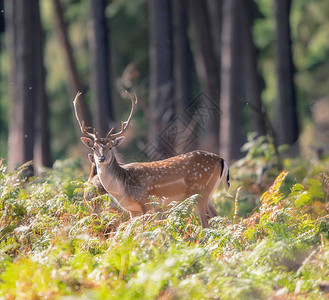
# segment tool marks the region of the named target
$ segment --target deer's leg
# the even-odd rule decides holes
[[[148,212],[154,212],[154,209],[152,205],[150,204],[146,204],[145,202],[142,206],[143,212],[145,214]]]
[[[207,199],[202,197],[203,198],[199,199],[199,202],[197,206],[197,212],[201,222],[202,227],[205,228],[209,227],[207,215],[208,205],[207,201],[203,201]]]
[[[128,196],[126,196],[124,197],[119,199],[119,203],[125,210],[129,212],[131,218],[137,217],[143,215],[143,209],[141,203],[140,203],[136,200]]]
[[[218,216],[218,214],[216,210],[213,206],[211,202],[209,200],[208,206],[207,213],[209,217],[209,219],[210,219],[214,217]]]
[[[129,211],[130,217],[133,218],[143,215],[143,211],[141,210],[139,211]]]
[[[207,193],[201,193],[201,197],[198,204],[197,209],[199,217],[200,218],[202,227],[206,228],[209,227],[208,220],[214,217],[218,216],[218,214],[211,202],[211,194]]]

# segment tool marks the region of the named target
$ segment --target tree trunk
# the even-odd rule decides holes
[[[33,159],[35,115],[37,88],[37,75],[35,71],[37,49],[35,39],[33,37],[35,33],[35,20],[37,17],[35,1],[31,0],[18,1],[16,0],[6,0],[5,5],[8,49],[11,54],[11,95],[12,101],[9,125],[8,158],[8,166],[10,170],[28,161]]]
[[[215,52],[210,30],[210,24],[207,6],[207,2],[196,0],[188,0],[191,24],[193,34],[193,38],[195,47],[194,56],[196,68],[202,89],[205,93],[205,97],[209,100],[210,104],[214,103],[214,107],[209,106],[208,117],[204,119],[205,123],[202,129],[204,131],[201,135],[199,148],[214,152],[218,152],[219,140],[219,103],[220,89],[219,64],[216,58]]]
[[[289,19],[292,0],[276,0],[274,1],[276,25],[276,63],[278,83],[278,97],[275,108],[275,118],[274,122],[277,133],[278,143],[281,144],[287,144],[292,145],[297,142],[299,134],[299,129],[297,113],[297,104],[294,77],[295,68],[294,67],[291,43],[290,24]]]
[[[244,143],[245,139],[245,135],[243,131],[244,126],[243,113],[243,109],[244,105],[242,101],[243,97],[242,78],[243,71],[241,49],[243,49],[241,41],[241,20],[240,15],[241,3],[245,0],[225,0],[223,8],[222,50],[221,85],[221,105],[222,115],[221,113],[220,139],[221,143],[220,148],[220,153],[223,158],[229,161],[236,160],[242,156],[240,149]]]
[[[53,0],[54,10],[56,22],[57,26],[56,27],[63,49],[64,53],[64,57],[69,73],[69,81],[68,85],[70,96],[70,104],[73,112],[73,100],[75,96],[78,91],[84,91],[83,86],[79,77],[77,67],[74,59],[72,47],[70,42],[67,30],[67,26],[65,22],[62,8],[60,0]],[[84,99],[84,94],[81,94],[79,102],[79,112],[81,119],[85,121],[86,126],[92,126],[91,116],[86,103]],[[75,121],[76,127],[77,136],[81,135],[80,129]]]
[[[0,0],[0,13],[1,11],[0,18],[0,33],[1,35],[4,31],[5,33],[5,17],[3,11],[4,13],[4,0]]]
[[[263,80],[260,75],[257,62],[258,60],[258,56],[257,49],[254,43],[252,34],[253,12],[252,13],[253,0],[246,0],[241,3],[242,27],[241,25],[242,32],[244,59],[245,78],[246,88],[246,96],[248,104],[250,104],[250,113],[252,126],[252,130],[256,132],[258,136],[262,136],[267,134],[266,126],[265,113],[266,115],[265,108],[262,102],[261,95],[263,87]]]
[[[178,154],[190,151],[198,147],[198,140],[197,136],[194,136],[192,131],[191,125],[194,122],[193,117],[189,112],[189,107],[192,103],[192,87],[193,75],[195,72],[193,58],[189,43],[188,30],[188,14],[186,10],[187,4],[187,0],[183,0],[179,1],[173,1],[173,22],[174,28],[173,32],[174,44],[174,88],[176,108],[177,113],[176,124],[177,135],[175,145],[175,152]]]
[[[88,0],[90,14],[89,15],[89,24],[88,33],[91,58],[90,69],[90,75],[91,92],[93,108],[93,118],[95,127],[100,136],[105,136],[114,121],[114,112],[111,91],[110,71],[111,61],[109,45],[109,30],[105,14],[107,0],[101,0],[96,1],[92,0]]]
[[[175,114],[175,105],[173,91],[173,46],[172,31],[171,4],[171,0],[149,0],[150,45],[150,105],[152,117],[149,138],[153,152],[151,159],[158,159],[174,155],[173,144],[174,142],[166,132],[167,126],[174,122]]]
[[[218,66],[219,73],[220,75],[221,53],[221,43],[222,25],[222,21],[223,15],[222,17],[223,0],[207,0],[211,29],[211,34],[214,47],[214,50]]]
[[[7,122],[1,118],[0,119],[0,138],[6,137],[4,138],[7,139]],[[5,18],[4,13],[0,13],[0,35],[2,35],[5,31]],[[3,12],[4,12],[4,0],[0,0],[0,11]],[[4,43],[1,39],[0,44],[0,55],[2,54],[4,46],[3,43]],[[3,76],[1,76],[3,74],[0,74],[0,82],[1,81],[3,80]],[[1,95],[0,93],[0,97],[3,97],[2,93]]]
[[[192,55],[189,44],[188,33],[188,18],[186,10],[187,2],[186,0],[179,1],[173,1],[173,20],[174,28],[173,32],[174,44],[174,85],[175,97],[177,108],[177,115],[183,115],[185,109],[189,104],[191,100],[191,95],[192,69]]]
[[[48,100],[46,93],[45,78],[46,75],[43,61],[44,55],[43,46],[44,48],[44,33],[42,29],[40,14],[40,10],[39,1],[36,1],[36,13],[37,15],[35,19],[35,32],[34,36],[36,44],[36,54],[37,58],[36,63],[35,70],[38,82],[36,94],[37,104],[37,109],[35,141],[34,156],[35,163],[37,167],[45,166],[46,167],[51,167],[52,163],[50,147],[49,113]]]

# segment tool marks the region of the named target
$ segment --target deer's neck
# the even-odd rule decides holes
[[[99,176],[101,182],[106,191],[119,200],[120,196],[123,192],[124,170],[119,164],[114,154],[113,153],[111,161],[107,164],[104,165],[100,164],[97,165],[97,172]]]

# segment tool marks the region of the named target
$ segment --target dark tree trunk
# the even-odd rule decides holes
[[[192,116],[188,112],[188,108],[192,102],[192,85],[194,69],[193,58],[189,43],[188,30],[188,14],[186,9],[187,5],[187,0],[183,0],[179,1],[173,1],[173,24],[174,28],[173,32],[174,44],[174,88],[177,116],[176,123],[177,135],[175,145],[175,152],[178,154],[190,151],[197,148],[197,138],[193,138],[190,128],[194,121]]]
[[[225,0],[223,7],[222,51],[221,86],[221,106],[222,114],[221,113],[220,139],[221,143],[220,148],[220,153],[223,158],[230,161],[240,158],[242,154],[240,150],[245,140],[244,130],[243,109],[244,105],[242,100],[243,98],[242,77],[243,71],[241,49],[242,49],[241,38],[241,20],[240,15],[241,3],[245,0]]]
[[[2,117],[0,117],[0,137],[6,136],[6,140],[7,138],[7,122],[4,121]],[[0,36],[5,30],[5,18],[4,13],[0,13]],[[4,0],[0,0],[0,11],[3,12],[4,12]],[[3,42],[1,39],[0,44],[0,56],[3,50]],[[2,79],[2,77],[0,73],[0,82]],[[0,97],[4,96],[0,94]],[[1,115],[1,110],[0,113]]]
[[[69,76],[69,81],[68,85],[70,96],[70,104],[73,112],[73,100],[77,92],[85,90],[83,86],[79,77],[77,67],[74,59],[72,47],[69,38],[67,30],[67,26],[65,22],[62,8],[60,0],[53,0],[54,7],[54,11],[57,27],[58,34],[63,48],[64,56],[65,61],[68,68]],[[87,126],[91,126],[91,116],[86,103],[84,99],[84,94],[82,94],[79,101],[80,103],[79,108],[81,119],[84,120]],[[82,135],[79,128],[76,124],[75,128],[78,136]]]
[[[222,17],[223,19],[222,12],[223,0],[207,0],[209,14],[210,20],[212,39],[216,58],[218,66],[219,74],[220,74],[221,51],[221,44],[222,22]]]
[[[175,115],[175,106],[173,90],[173,48],[172,29],[171,4],[171,0],[149,0],[150,45],[150,104],[152,119],[149,138],[153,148],[153,155],[150,159],[156,159],[166,157],[173,155],[173,142],[166,134],[166,128],[170,123],[174,121]]]
[[[37,105],[36,130],[34,155],[35,161],[36,166],[41,167],[39,166],[51,167],[52,165],[50,142],[49,117],[49,112],[48,99],[46,94],[45,79],[46,74],[43,61],[44,53],[43,49],[44,45],[44,33],[42,29],[40,14],[40,10],[39,1],[36,1],[36,13],[37,15],[35,19],[35,32],[34,36],[36,44],[36,52],[37,58],[36,62],[35,71],[37,76],[38,84],[36,93]]]
[[[189,104],[191,100],[191,95],[192,69],[193,60],[192,55],[189,44],[188,33],[188,18],[186,10],[187,0],[182,0],[180,1],[173,1],[173,20],[174,28],[173,32],[174,44],[174,85],[175,97],[177,108],[177,114],[182,115],[185,109]]]
[[[211,35],[209,15],[208,13],[207,2],[196,0],[189,0],[188,2],[189,6],[191,26],[192,26],[193,38],[195,49],[194,55],[196,68],[202,89],[210,98],[211,102],[215,103],[217,107],[219,106],[220,92],[220,82],[218,62],[214,50],[214,46]],[[218,152],[219,140],[219,128],[220,124],[218,115],[212,113],[210,110],[208,113],[209,118],[205,118],[204,132],[200,138],[200,148],[214,152]]]
[[[294,67],[291,43],[290,24],[289,19],[292,0],[276,0],[274,1],[276,25],[276,63],[278,83],[278,97],[275,109],[275,122],[274,122],[277,133],[278,143],[281,144],[287,144],[292,145],[297,142],[299,134],[299,129],[297,113],[297,104],[294,77],[295,68]]]
[[[89,26],[88,31],[89,41],[89,45],[91,53],[90,74],[91,93],[93,108],[93,115],[94,125],[100,135],[105,136],[114,121],[114,115],[113,102],[111,92],[110,70],[111,60],[109,46],[109,30],[105,14],[107,0],[101,0],[96,1],[92,0],[89,0],[88,5],[90,14],[89,17]]]
[[[0,13],[1,11],[0,16],[0,34],[2,34],[5,30],[5,17],[3,11],[4,13],[4,0],[0,0]]]
[[[37,86],[37,75],[35,71],[36,59],[36,43],[33,37],[35,33],[35,20],[37,17],[35,1],[31,0],[18,1],[16,0],[6,0],[5,5],[8,49],[11,54],[11,95],[12,101],[9,128],[8,157],[8,166],[10,170],[28,161],[33,159],[35,115]]]
[[[259,72],[257,61],[258,61],[258,52],[253,40],[252,32],[253,14],[252,8],[253,4],[253,0],[242,1],[241,13],[242,19],[242,36],[244,57],[246,92],[246,97],[251,109],[250,113],[252,126],[252,130],[256,132],[258,136],[267,135],[265,115],[266,113],[261,97],[261,93],[264,86],[262,77]]]

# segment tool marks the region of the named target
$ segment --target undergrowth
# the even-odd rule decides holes
[[[70,161],[57,162],[54,169],[26,182],[16,173],[8,173],[4,163],[0,168],[0,294],[3,299],[51,299],[66,296],[73,296],[88,299],[293,299],[325,299],[329,294],[329,246],[328,161],[284,160],[284,166],[288,171],[279,172],[274,164],[267,168],[268,158],[253,157],[249,155],[231,168],[232,180],[231,197],[218,189],[214,196],[213,203],[220,212],[220,216],[212,219],[210,228],[202,229],[194,211],[199,195],[193,196],[182,203],[173,205],[159,216],[150,214],[128,221],[126,213],[114,211],[109,204],[110,199],[104,198],[104,211],[97,214],[91,212],[83,200],[84,181],[79,173],[76,162]],[[259,179],[257,168],[266,169]],[[238,187],[242,187],[238,196],[234,202]]]

